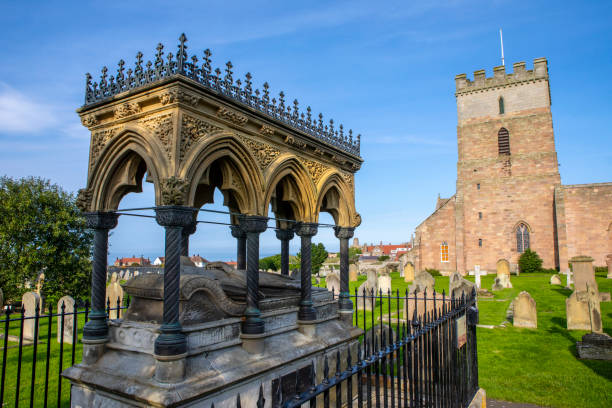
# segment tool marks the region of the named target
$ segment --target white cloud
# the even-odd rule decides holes
[[[57,111],[53,106],[39,102],[28,96],[16,90],[4,83],[0,83],[0,132],[25,133],[33,133],[41,131],[57,125],[58,121]]]

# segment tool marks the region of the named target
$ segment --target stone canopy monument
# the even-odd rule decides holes
[[[323,350],[345,351],[355,345],[362,330],[352,326],[353,305],[349,298],[349,276],[348,241],[362,221],[355,208],[354,174],[361,166],[360,137],[307,108],[301,109],[297,100],[288,103],[283,92],[273,98],[267,83],[255,90],[250,73],[238,80],[229,61],[224,70],[213,70],[208,49],[200,57],[187,55],[186,37],[182,35],[175,55],[159,44],[153,62],[143,63],[143,54],[137,53],[135,68],[126,69],[122,59],[114,76],[104,67],[98,83],[87,73],[84,106],[78,110],[82,122],[91,132],[87,186],[79,192],[77,201],[94,233],[94,248],[91,293],[93,307],[83,333],[83,362],[68,369],[62,374],[72,382],[72,406],[134,407],[139,406],[226,406],[239,392],[244,406],[251,406],[261,386],[266,400],[274,402],[270,382],[280,374],[293,373],[306,366],[322,367]],[[133,301],[121,319],[109,320],[104,307],[109,231],[118,224],[120,202],[127,193],[142,191],[143,179],[154,184],[156,222],[165,228],[165,273],[135,276],[123,285]],[[214,189],[220,189],[229,212],[231,235],[236,238],[237,270],[214,262],[201,269],[186,262],[190,237],[197,229],[199,208],[213,200]],[[318,232],[320,211],[332,214],[335,234],[340,242],[340,293],[337,301],[325,289],[311,288],[310,240]],[[281,275],[259,273],[259,235],[273,218],[281,249]],[[302,252],[299,279],[289,277],[289,242],[296,234],[300,239]]]

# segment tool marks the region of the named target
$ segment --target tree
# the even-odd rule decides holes
[[[328,257],[328,253],[322,243],[316,244],[311,244],[311,266],[312,274],[318,274],[321,267],[325,261]],[[298,252],[296,259],[296,263],[299,267],[301,260],[301,252]]]
[[[538,254],[530,249],[526,249],[519,258],[518,262],[521,274],[522,273],[538,272],[541,270],[543,261]]]
[[[378,261],[386,261],[390,259],[391,258],[387,255],[383,255],[378,257]]]
[[[69,295],[76,298],[85,298],[89,292],[91,267],[90,259],[93,234],[86,229],[85,221],[75,203],[75,198],[60,187],[44,179],[31,177],[16,180],[6,177],[0,177],[0,285],[7,300],[15,301],[34,284],[39,273],[44,270],[45,278],[41,293],[53,304],[63,295]]]
[[[280,270],[281,266],[281,254],[271,256],[259,259],[259,266],[260,270],[265,270],[263,271],[271,270],[276,271]]]
[[[349,263],[352,264],[356,263],[359,259],[359,255],[362,254],[362,250],[360,248],[356,247],[353,247],[349,248],[348,253]]]

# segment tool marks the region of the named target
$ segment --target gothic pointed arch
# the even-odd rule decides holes
[[[521,222],[517,223],[514,229],[514,234],[516,242],[516,249],[518,253],[522,253],[531,248],[531,239],[530,235],[531,229],[527,223],[521,221]]]
[[[354,206],[352,178],[349,174],[344,175],[337,171],[332,170],[323,175],[318,185],[317,208],[320,211],[324,211],[329,212],[332,216],[336,225],[355,227],[359,225],[361,221],[360,215],[355,210]]]
[[[251,215],[259,215],[260,199],[262,187],[262,175],[256,161],[245,145],[231,132],[222,132],[216,134],[196,145],[186,157],[179,173],[186,182],[188,191],[186,201],[186,205],[199,208],[206,203],[212,202],[212,195],[215,188],[219,188],[224,195],[224,204],[233,211]]]
[[[90,211],[108,211],[117,209],[122,198],[130,192],[141,192],[144,174],[148,173],[148,181],[154,183],[156,204],[161,203],[160,180],[167,175],[159,173],[168,168],[168,159],[162,145],[156,142],[154,138],[143,136],[148,131],[134,127],[127,127],[119,131],[105,132],[104,141],[93,145],[90,155],[90,166],[88,188],[83,195],[88,196],[83,207]],[[97,138],[94,133],[92,139]]]
[[[296,221],[313,222],[317,219],[317,211],[315,205],[315,186],[308,171],[300,161],[293,155],[289,153],[285,153],[276,158],[270,165],[266,172],[265,191],[262,210],[262,214],[267,215],[269,204],[273,204],[273,210],[285,215],[290,214]],[[281,205],[287,206],[283,209]]]

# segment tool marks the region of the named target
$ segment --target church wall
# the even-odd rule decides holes
[[[438,209],[428,218],[416,228],[416,233],[419,238],[419,259],[417,263],[417,268],[421,271],[430,268],[436,269],[445,274],[449,274],[456,271],[455,218],[455,213],[454,198],[451,198],[447,203]],[[449,262],[441,262],[441,250],[440,246],[443,242],[447,242],[449,249]]]
[[[566,252],[561,257],[561,271],[569,267],[568,260],[575,256],[586,255],[593,257],[595,266],[606,266],[606,255],[612,253],[612,183],[593,184],[559,186],[557,193],[557,214],[564,216],[564,223],[558,222],[558,228],[565,227]]]

